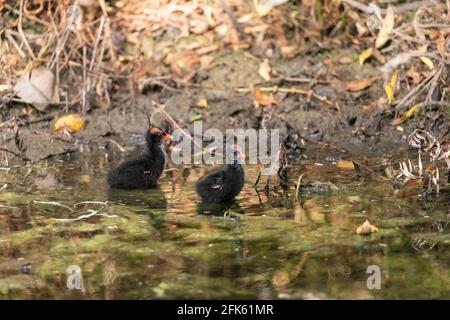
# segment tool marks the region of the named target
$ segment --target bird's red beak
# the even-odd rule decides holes
[[[163,142],[173,140],[173,137],[169,134],[165,132],[164,132],[162,136],[162,141],[165,141]]]

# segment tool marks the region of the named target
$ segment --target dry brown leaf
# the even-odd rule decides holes
[[[349,57],[343,57],[341,58],[337,61],[341,64],[350,64],[352,63],[352,59]]]
[[[273,95],[266,95],[257,88],[253,86],[252,91],[252,92],[254,100],[254,104],[255,108],[262,106],[278,105]]]
[[[282,57],[286,59],[289,58],[293,58],[295,55],[297,46],[281,46],[281,53]]]
[[[62,132],[75,133],[82,129],[85,125],[85,120],[80,117],[80,115],[76,114],[70,114],[60,118],[55,122],[53,130],[55,132]]]
[[[384,46],[389,39],[392,32],[394,28],[395,20],[395,15],[393,6],[389,5],[387,10],[386,15],[383,20],[382,26],[376,40],[375,45],[376,48],[380,48]]]
[[[215,44],[209,46],[200,48],[196,50],[196,52],[198,55],[202,55],[211,53],[216,51],[220,49],[219,45]]]
[[[443,32],[441,31],[439,34],[438,38],[436,40],[436,44],[438,53],[440,54],[442,58],[445,58],[446,54],[445,43],[445,37]]]
[[[14,88],[15,94],[25,102],[31,104],[40,111],[45,111],[49,104],[54,103],[59,103],[59,98],[58,93],[55,87],[55,78],[53,72],[44,67],[40,67],[27,72],[19,78]]]
[[[271,80],[271,76],[272,70],[269,63],[268,59],[265,59],[260,65],[258,72],[261,77],[266,81],[270,81]]]
[[[371,86],[378,78],[379,77],[371,77],[373,78],[359,80],[350,82],[347,84],[346,89],[348,91],[354,92],[363,90]]]
[[[344,160],[338,160],[336,163],[336,167],[345,170],[355,170],[355,166],[353,162],[354,161]]]
[[[421,77],[420,73],[416,72],[414,68],[412,66],[407,72],[407,76],[412,79],[412,84],[416,85],[422,81],[422,75]]]
[[[196,106],[196,107],[201,108],[207,108],[208,106],[208,101],[205,99],[201,99],[197,101]]]
[[[377,49],[375,47],[373,50],[373,56],[379,63],[384,64],[386,63],[386,60],[382,53]]]
[[[376,232],[380,231],[379,230],[376,226],[369,224],[371,223],[367,220],[365,220],[365,222],[360,226],[356,229],[356,233],[365,235],[370,234]]]

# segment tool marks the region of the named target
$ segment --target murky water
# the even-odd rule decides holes
[[[111,164],[102,154],[94,157],[74,156],[0,172],[0,187],[9,184],[0,194],[0,299],[42,298],[47,299],[151,299],[188,298],[211,299],[219,298],[292,299],[353,299],[450,298],[450,256],[449,195],[444,191],[438,196],[427,199],[417,198],[418,186],[394,192],[391,185],[368,175],[356,176],[354,171],[339,170],[331,162],[319,167],[312,158],[291,171],[292,179],[289,191],[258,195],[252,185],[260,168],[246,165],[246,188],[231,207],[204,207],[199,205],[193,184],[211,167],[183,169],[169,167],[160,183],[160,189],[144,191],[110,191],[103,176]],[[315,192],[301,190],[299,203],[295,198],[295,184],[300,172],[305,173],[304,183],[319,181],[327,184],[314,187]],[[381,289],[368,289],[367,284],[367,267],[377,265],[381,271]],[[356,235],[355,230],[366,218],[381,230],[368,236]],[[78,266],[81,273],[67,274],[69,266]],[[91,216],[77,220],[82,214]]]

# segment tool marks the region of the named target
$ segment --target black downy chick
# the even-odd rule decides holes
[[[144,154],[134,159],[126,161],[108,171],[107,176],[107,180],[110,186],[114,188],[131,189],[146,189],[156,187],[157,181],[162,174],[166,164],[166,155],[164,149],[163,142],[171,140],[172,136],[159,128],[155,127],[151,127],[145,134],[147,149]]]
[[[241,149],[238,145],[232,145],[228,153],[229,157],[230,157],[227,165],[218,170],[208,174],[200,179],[197,183],[196,190],[204,203],[223,203],[232,201],[241,191],[244,185],[245,174],[244,173],[244,169],[240,161],[245,157]]]

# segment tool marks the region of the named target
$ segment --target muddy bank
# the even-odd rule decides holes
[[[441,137],[447,135],[448,125],[447,120],[441,116],[434,119],[426,117],[418,122],[413,119],[401,127],[389,125],[395,113],[388,110],[367,112],[364,106],[373,105],[383,94],[382,82],[378,83],[363,91],[351,92],[345,90],[346,83],[356,79],[373,77],[379,72],[368,64],[361,68],[355,58],[345,65],[338,62],[344,57],[356,57],[358,53],[345,49],[322,52],[313,57],[299,56],[290,60],[282,60],[272,64],[274,79],[263,84],[258,74],[259,65],[253,56],[242,51],[230,52],[216,56],[214,68],[201,71],[193,80],[193,85],[171,89],[154,84],[142,88],[142,92],[134,95],[125,89],[116,93],[109,109],[93,107],[91,111],[83,116],[87,121],[86,128],[71,136],[52,133],[51,129],[56,117],[64,113],[60,106],[54,106],[52,112],[41,120],[42,115],[28,107],[27,122],[18,121],[16,125],[5,125],[2,129],[2,148],[7,150],[9,163],[21,162],[25,160],[37,161],[56,155],[77,151],[86,152],[92,147],[117,148],[116,142],[127,149],[142,141],[142,133],[146,128],[152,112],[151,101],[155,100],[166,105],[166,111],[183,126],[192,130],[192,119],[202,119],[204,129],[215,128],[222,130],[229,128],[260,128],[264,108],[253,107],[253,97],[250,92],[238,93],[237,88],[248,88],[251,83],[274,88],[276,104],[267,108],[276,115],[283,118],[310,143],[325,142],[340,149],[345,149],[348,156],[364,154],[370,156],[384,155],[400,148],[406,148],[405,137],[417,126],[425,127]],[[327,104],[308,95],[277,92],[277,88],[297,88],[309,90],[333,103]],[[3,123],[24,113],[24,106],[15,104],[3,113]],[[207,99],[208,108],[200,108],[196,106],[199,99]],[[291,79],[303,79],[296,82]]]

